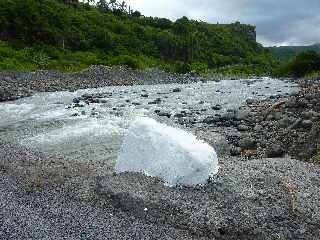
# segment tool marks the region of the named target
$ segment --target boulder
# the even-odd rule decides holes
[[[241,148],[239,147],[233,146],[230,148],[230,152],[231,156],[240,156],[241,154]]]
[[[245,137],[241,139],[240,139],[238,144],[240,148],[241,147],[243,149],[256,149],[257,143],[256,145],[256,140],[251,138],[252,137]]]
[[[212,110],[214,110],[218,111],[222,109],[222,106],[220,105],[214,105],[216,106],[212,106]]]
[[[271,144],[273,145],[268,146],[266,150],[266,157],[270,158],[274,158],[281,157],[283,156],[285,152],[282,147],[278,144]]]
[[[168,112],[161,112],[161,111],[156,114],[159,116],[164,117],[171,118],[171,116],[172,114]]]
[[[300,126],[304,129],[311,129],[313,125],[313,122],[310,120],[303,120],[302,122],[301,120]]]
[[[216,123],[222,120],[221,119],[219,116],[208,116],[210,117],[206,117],[203,121],[203,123],[207,124],[211,124]]]
[[[181,88],[175,88],[171,91],[174,92],[181,92]]]
[[[237,126],[237,128],[238,130],[243,132],[251,130],[249,129],[251,128],[246,125],[242,124],[241,124]]]

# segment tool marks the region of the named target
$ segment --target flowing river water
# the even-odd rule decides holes
[[[296,92],[300,89],[296,84],[269,78],[261,79],[227,80],[216,82],[215,81],[186,84],[147,85],[115,87],[107,87],[96,89],[86,89],[73,92],[64,92],[38,93],[32,96],[14,101],[0,103],[0,138],[20,144],[45,153],[61,155],[66,158],[88,162],[97,162],[111,166],[115,163],[122,139],[131,120],[138,116],[147,116],[156,117],[155,110],[172,114],[184,112],[198,112],[194,116],[200,121],[205,117],[224,112],[229,109],[236,109],[245,104],[247,99],[262,100],[275,95],[286,95]],[[87,104],[80,102],[80,106],[74,105],[73,100],[78,97],[90,94],[99,97],[99,102]],[[213,110],[212,106],[221,105],[221,110]],[[177,87],[181,90],[174,91]]]

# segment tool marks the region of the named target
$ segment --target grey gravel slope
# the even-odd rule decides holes
[[[90,194],[95,189],[95,172],[87,169],[79,164],[69,162],[34,152],[14,144],[0,142],[0,239],[56,239],[182,239],[196,239],[188,231],[175,228],[166,224],[156,224],[144,221],[111,205],[106,205],[101,200]]]
[[[206,186],[191,188],[170,188],[163,185],[159,180],[135,174],[114,175],[110,173],[100,175],[80,164],[70,163],[61,166],[61,159],[45,156],[8,143],[0,143],[0,234],[3,239],[304,239],[317,240],[320,235],[320,166],[289,159],[266,159],[247,161],[227,158],[220,160],[221,170]],[[34,186],[33,175],[41,184]]]
[[[220,173],[212,179],[210,183],[203,187],[191,188],[168,188],[155,179],[127,173],[123,175],[101,178],[98,187],[98,193],[107,199],[111,199],[110,203],[135,215],[146,218],[150,221],[157,223],[166,222],[178,228],[185,229],[197,234],[211,238],[222,239],[317,239],[320,235],[320,167],[298,161],[284,158],[285,159],[265,159],[242,162],[236,159],[232,160],[222,160]]]
[[[53,190],[37,193],[27,194],[15,180],[7,176],[0,175],[0,239],[12,239],[16,240],[21,239],[194,239],[187,231],[178,230],[166,225],[161,225],[149,224],[113,208],[112,206],[97,207],[94,202],[83,202],[68,199],[63,192]]]

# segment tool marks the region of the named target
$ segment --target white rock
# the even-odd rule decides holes
[[[127,172],[138,172],[143,173],[149,176],[158,177],[165,181],[169,186],[180,185],[186,185],[188,186],[207,183],[206,182],[210,176],[218,173],[218,160],[217,155],[214,149],[206,143],[198,139],[192,134],[182,130],[173,128],[159,123],[152,119],[144,117],[140,117],[133,121],[124,140],[116,165],[116,173]]]

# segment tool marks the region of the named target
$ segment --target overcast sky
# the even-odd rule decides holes
[[[307,45],[320,42],[320,0],[127,0],[126,2],[136,10],[139,10],[144,16],[150,16],[165,17],[174,20],[182,16],[186,16],[193,19],[205,21],[211,23],[228,23],[238,21],[255,25],[257,26],[257,40],[265,46],[276,45]]]

